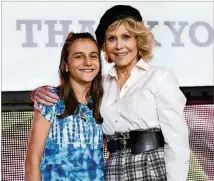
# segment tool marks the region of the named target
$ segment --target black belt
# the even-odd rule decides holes
[[[117,151],[121,151],[127,148],[131,148],[132,155],[133,154],[137,154],[145,152],[151,150],[156,149],[160,147],[164,147],[165,141],[164,143],[164,138],[162,134],[162,132],[157,132],[139,131],[133,131],[129,132],[129,139],[125,139],[123,134],[119,134],[115,136],[115,139],[107,141],[108,152],[113,153]]]

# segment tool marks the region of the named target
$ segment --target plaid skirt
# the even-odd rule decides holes
[[[111,153],[105,163],[105,181],[167,181],[166,174],[165,162],[164,157],[164,148],[159,148],[157,149],[151,150],[143,153],[137,154],[133,154],[131,153],[131,149],[126,149],[122,151],[118,151],[114,153]]]

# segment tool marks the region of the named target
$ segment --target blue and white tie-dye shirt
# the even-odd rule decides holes
[[[102,129],[100,124],[96,124],[95,120],[93,116],[93,112],[88,105],[83,104],[79,104],[79,112],[75,114],[62,119],[60,119],[56,116],[62,114],[64,110],[64,104],[62,100],[59,100],[57,104],[50,106],[39,105],[42,115],[48,120],[51,125],[48,136],[46,142],[43,156],[40,165],[41,169],[42,181],[100,181],[104,180],[104,172],[103,149],[103,140]],[[57,91],[55,88],[50,91],[57,93]],[[89,102],[90,104],[92,100],[90,98]]]

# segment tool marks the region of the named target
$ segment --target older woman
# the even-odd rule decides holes
[[[100,110],[104,121],[102,125],[103,131],[107,139],[110,156],[106,162],[105,171],[105,181],[128,181],[132,180],[143,181],[185,181],[187,177],[189,162],[189,152],[188,129],[183,116],[183,111],[186,101],[186,99],[180,90],[176,78],[169,71],[161,67],[151,65],[148,63],[152,57],[152,50],[154,46],[154,38],[151,32],[144,25],[141,15],[138,10],[130,6],[118,5],[106,11],[100,20],[96,33],[98,45],[105,53],[105,57],[108,62],[114,62],[115,64],[108,74],[103,78],[104,94]],[[43,98],[50,102],[50,97],[55,97],[42,87],[34,95],[34,100],[40,102],[44,102]]]

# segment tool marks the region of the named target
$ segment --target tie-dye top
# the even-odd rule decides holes
[[[42,115],[50,122],[51,126],[46,142],[44,151],[40,166],[41,172],[42,181],[100,181],[104,180],[104,172],[103,149],[103,143],[102,138],[103,138],[101,125],[97,124],[94,119],[92,112],[88,105],[92,103],[92,100],[90,99],[87,105],[83,104],[79,104],[79,112],[76,114],[67,117],[63,119],[59,119],[56,115],[63,113],[64,109],[64,104],[62,100],[59,100],[57,104],[50,106],[39,105]],[[55,89],[50,90],[55,93],[58,91]]]

